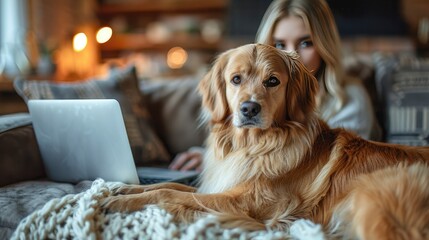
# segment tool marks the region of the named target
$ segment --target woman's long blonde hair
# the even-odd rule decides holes
[[[323,0],[274,0],[267,9],[260,25],[256,37],[256,42],[273,45],[273,36],[274,30],[278,22],[285,17],[292,16],[296,16],[301,18],[306,26],[310,29],[313,43],[322,60],[320,68],[316,75],[319,82],[319,91],[316,98],[319,114],[322,119],[327,120],[341,109],[346,100],[343,86],[345,78],[341,61],[341,43],[336,24],[328,4]]]

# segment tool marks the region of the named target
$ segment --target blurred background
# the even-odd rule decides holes
[[[104,75],[112,64],[119,65],[136,64],[139,76],[143,78],[150,78],[158,76],[173,76],[193,74],[203,71],[219,52],[246,43],[252,43],[264,12],[271,1],[267,0],[96,0],[1,0],[0,5],[0,92],[4,92],[11,88],[10,80],[18,76],[25,76],[35,79],[48,79],[54,81],[73,81],[97,75]],[[328,0],[336,19],[343,42],[345,50],[354,53],[369,53],[376,51],[399,53],[404,52],[418,56],[428,56],[429,48],[429,0]]]

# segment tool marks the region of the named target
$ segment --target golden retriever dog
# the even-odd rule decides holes
[[[321,224],[330,236],[343,236],[360,239],[429,239],[429,169],[427,165],[429,157],[429,148],[404,146],[367,141],[353,133],[340,128],[332,129],[323,121],[317,118],[315,96],[318,90],[318,82],[295,55],[262,44],[249,44],[220,54],[211,69],[201,81],[198,88],[202,96],[205,118],[210,128],[199,188],[173,183],[165,183],[143,186],[126,185],[119,189],[120,195],[110,197],[103,205],[110,211],[137,211],[147,204],[157,204],[168,211],[179,221],[193,221],[205,214],[215,214],[225,228],[240,227],[246,229],[286,229],[296,220],[302,218]]]

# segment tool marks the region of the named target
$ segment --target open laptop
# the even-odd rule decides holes
[[[195,170],[185,172],[159,168],[142,167],[136,168],[129,143],[119,103],[113,99],[74,99],[72,100],[29,100],[28,105],[37,141],[44,163],[47,176],[54,181],[75,183],[82,180],[93,180],[97,178],[101,178],[107,181],[116,181],[133,184],[146,184],[167,181],[179,182],[189,184],[196,179],[198,174]]]

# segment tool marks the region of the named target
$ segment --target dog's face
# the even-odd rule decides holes
[[[249,44],[226,52],[220,55],[212,68],[200,83],[199,90],[203,97],[203,106],[207,108],[212,122],[223,122],[232,117],[233,126],[240,128],[255,128],[266,129],[273,126],[280,126],[286,121],[294,121],[302,123],[306,121],[306,115],[314,113],[315,99],[315,94],[317,90],[317,81],[295,57],[273,47],[259,44]]]

